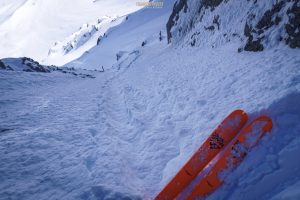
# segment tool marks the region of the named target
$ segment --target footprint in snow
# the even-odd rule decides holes
[[[98,133],[98,131],[92,128],[88,129],[88,130],[93,137],[95,137]]]

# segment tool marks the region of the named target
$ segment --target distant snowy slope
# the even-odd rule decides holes
[[[127,14],[141,8],[136,5],[136,0],[103,0],[99,1],[87,0],[45,0],[41,1],[37,0],[16,0],[12,1],[0,1],[0,38],[6,38],[0,40],[0,58],[9,57],[19,57],[24,56],[31,57],[39,61],[46,57],[49,49],[51,48],[56,41],[62,40],[77,30],[82,24],[93,22],[105,15],[114,16]]]
[[[1,0],[0,3],[0,24],[4,21],[8,19],[16,10],[24,4],[27,0]]]
[[[165,30],[166,22],[169,17],[172,10],[173,5],[175,1],[173,0],[165,0],[163,3],[163,8],[146,8],[138,11],[128,16],[126,21],[121,24],[120,25],[109,30],[105,37],[102,38],[98,46],[94,47],[78,59],[74,61],[66,65],[68,66],[89,68],[94,69],[101,68],[102,65],[106,68],[110,68],[119,61],[128,57],[141,51],[143,42],[146,47],[155,43],[159,43],[160,31],[162,36],[161,37],[166,39],[166,31]],[[162,43],[167,44],[165,39]]]
[[[79,30],[75,32],[71,35],[62,41],[58,41],[49,49],[48,56],[42,60],[42,63],[49,64],[53,64],[61,66],[80,57],[83,53],[88,52],[91,48],[100,44],[102,38],[105,37],[106,32],[108,29],[121,23],[126,17],[113,17],[105,16],[95,21],[95,23],[87,24],[82,25]]]

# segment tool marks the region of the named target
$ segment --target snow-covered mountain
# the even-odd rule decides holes
[[[144,48],[155,45],[159,48],[166,47],[166,31],[165,26],[173,6],[173,0],[165,0],[163,8],[156,8],[148,9],[150,8],[143,9],[127,16],[126,20],[121,24],[108,30],[108,31],[99,44],[84,54],[79,58],[67,64],[67,66],[88,68],[89,69],[101,68],[102,66],[105,68],[110,68],[114,65],[120,65],[124,62],[130,63],[133,60],[140,55]]]
[[[51,73],[27,72],[28,65],[35,65],[35,61],[27,59],[22,63],[22,59],[15,58],[3,59],[0,64],[0,88],[0,180],[0,199],[80,199],[84,200],[113,199],[153,199],[176,173],[227,114],[238,108],[246,111],[251,119],[262,114],[270,116],[275,124],[272,132],[266,135],[256,147],[251,150],[240,165],[225,177],[223,186],[205,199],[212,200],[260,199],[279,200],[300,198],[300,163],[298,159],[300,151],[300,52],[299,48],[300,0],[200,0],[163,0],[163,8],[145,8],[132,13],[120,20],[116,26],[106,29],[104,33],[96,32],[99,16],[76,32],[72,31],[51,49],[48,62],[52,56],[58,62],[67,62],[67,55],[80,56],[75,53],[83,47],[83,55],[63,66],[69,69],[82,70],[96,78],[84,78],[55,71]],[[97,46],[88,45],[89,41],[98,42]],[[10,70],[7,66],[14,66],[15,71]]]
[[[55,72],[62,73],[62,74],[75,76],[83,78],[96,78],[91,74],[92,72],[91,71],[78,69],[63,67],[59,67],[52,65],[51,66],[43,65],[38,62],[33,60],[33,59],[25,57],[21,57],[23,58],[9,58],[1,59],[0,62],[0,69],[2,70],[6,70],[12,73],[17,72],[17,73],[22,72],[30,72],[47,73],[51,73]],[[93,72],[97,71],[98,70],[94,70]],[[99,71],[97,72],[101,72],[103,71]]]
[[[80,57],[81,56],[93,47],[99,45],[103,37],[106,37],[106,31],[110,28],[119,24],[126,19],[126,16],[120,17],[114,17],[104,16],[96,21],[94,24],[85,24],[80,27],[79,30],[74,33],[62,41],[55,42],[54,46],[50,48],[48,54],[47,58],[43,59],[42,63],[59,65],[59,66],[63,65]]]
[[[241,41],[241,46],[238,50],[255,51],[261,51],[267,48],[275,47],[282,43],[288,45],[292,48],[300,48],[300,40],[299,42],[300,33],[298,29],[299,25],[299,1],[295,0],[290,1],[282,0],[262,1],[250,0],[246,1],[224,0],[217,0],[211,1],[207,0],[201,1],[192,1],[180,0],[176,5],[170,18],[167,24],[168,41],[175,43],[183,43],[186,45],[204,47],[216,47],[234,41]]]
[[[141,8],[136,5],[136,0],[99,0],[101,1],[87,0],[84,1],[80,0],[24,0],[0,0],[0,38],[6,38],[0,40],[0,58],[9,57],[31,57],[39,61],[41,61],[46,58],[49,50],[57,41],[62,41],[76,31],[81,26],[86,23],[95,23],[99,19],[107,15],[113,17],[125,15]]]

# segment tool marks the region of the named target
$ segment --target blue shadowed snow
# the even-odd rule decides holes
[[[214,14],[220,14],[221,23],[219,32],[207,32],[197,35],[199,45],[189,46],[191,32],[177,44],[167,44],[165,25],[173,7],[173,0],[165,0],[166,6],[162,9],[143,9],[130,15],[128,19],[119,25],[109,29],[107,38],[103,38],[98,46],[91,49],[78,59],[65,66],[94,69],[104,67],[104,72],[89,71],[96,79],[86,78],[54,71],[50,73],[22,72],[22,66],[13,66],[16,71],[0,70],[0,200],[73,199],[87,200],[107,199],[152,199],[170,180],[220,122],[235,109],[242,109],[250,114],[250,119],[262,114],[272,117],[274,124],[273,131],[264,137],[258,145],[247,155],[243,161],[225,180],[225,184],[218,190],[206,199],[212,200],[235,199],[300,199],[299,189],[300,181],[300,134],[300,80],[300,64],[299,49],[292,49],[283,42],[274,44],[266,39],[263,44],[268,48],[261,52],[236,51],[248,40],[243,35],[231,36],[236,32],[243,32],[247,8],[257,14],[257,8],[266,10],[273,1],[257,1],[257,5],[250,1],[223,1],[222,6],[210,10],[208,15],[203,18],[204,24],[198,23],[196,28],[209,25]],[[280,25],[281,29],[267,29],[272,37],[283,29],[286,16]],[[180,13],[179,25],[183,24],[192,17]],[[14,59],[3,59],[4,64],[19,65]],[[230,5],[236,3],[240,5],[248,5],[239,9],[231,9]],[[162,41],[158,40],[160,31],[162,32]],[[223,38],[223,31],[228,32],[227,36]],[[217,13],[223,9],[229,12]],[[173,30],[180,29],[180,25]]]

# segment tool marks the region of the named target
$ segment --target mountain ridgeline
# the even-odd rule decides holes
[[[248,51],[262,51],[267,48],[272,48],[281,44],[285,44],[291,48],[300,48],[300,0],[264,0],[260,1],[254,0],[202,0],[198,1],[188,0],[178,0],[175,4],[171,15],[166,26],[167,29],[168,43],[179,44],[193,46],[209,46],[213,48],[229,42],[235,41],[239,43],[240,47],[238,48],[239,52],[243,50]]]

